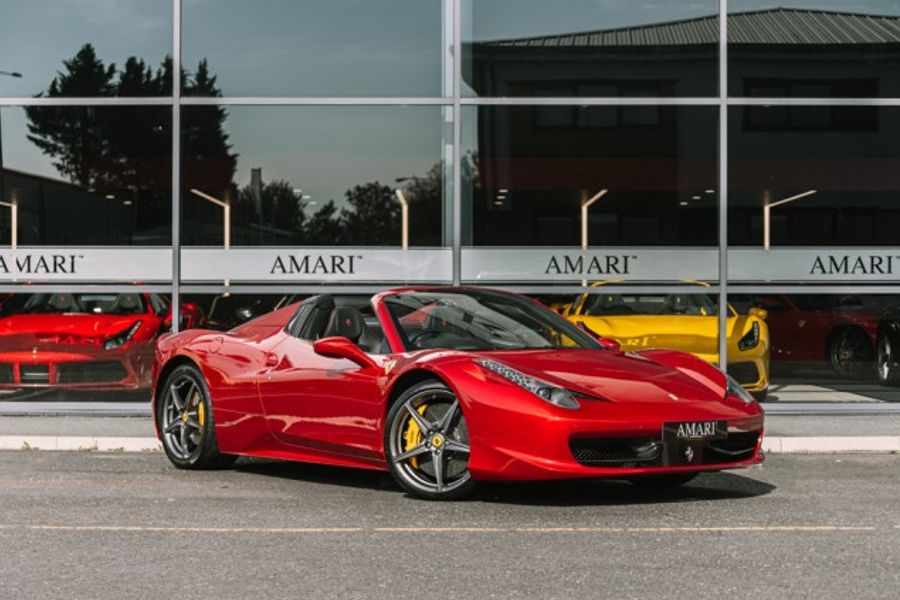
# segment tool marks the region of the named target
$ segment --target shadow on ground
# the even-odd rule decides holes
[[[690,482],[674,489],[656,490],[637,487],[625,481],[599,479],[506,484],[486,483],[479,485],[471,501],[532,506],[565,506],[616,505],[745,499],[765,495],[776,489],[774,485],[754,479],[750,476],[730,472],[703,474]],[[287,480],[302,481],[308,483],[376,490],[402,495],[402,490],[387,473],[308,464],[251,459],[242,459],[235,466],[236,471]]]

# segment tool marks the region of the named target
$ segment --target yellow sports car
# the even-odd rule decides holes
[[[707,294],[646,294],[637,292],[626,294],[583,294],[571,304],[557,309],[568,319],[596,334],[617,340],[625,351],[659,348],[675,349],[691,353],[714,364],[718,363],[718,325],[717,306]],[[753,308],[745,315],[739,315],[732,306],[728,305],[727,331],[728,335],[728,372],[760,401],[766,398],[769,382],[770,345],[764,310]]]

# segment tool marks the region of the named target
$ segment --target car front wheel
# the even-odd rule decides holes
[[[897,368],[897,350],[890,335],[886,332],[879,334],[877,353],[877,373],[879,381],[885,385],[896,385],[900,380],[900,369]]]
[[[400,486],[412,495],[426,499],[443,500],[460,499],[470,494],[475,486],[467,467],[470,451],[466,421],[458,400],[447,386],[437,380],[430,380],[412,386],[401,394],[389,411],[385,431],[385,443],[386,459],[392,474]]]

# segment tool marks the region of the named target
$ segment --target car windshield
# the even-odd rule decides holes
[[[586,316],[659,315],[717,316],[717,307],[707,294],[661,294],[657,295],[641,294],[601,294],[589,296],[586,301],[582,313]]]
[[[81,294],[60,293],[56,294],[31,294],[24,298],[19,309],[10,307],[9,313],[46,314],[62,314],[67,313],[125,315],[140,314],[145,311],[143,300],[140,294],[129,293],[117,294],[86,293]]]
[[[481,291],[452,290],[448,291],[407,292],[386,296],[385,303],[407,350],[438,348],[462,350],[515,350],[549,348],[579,348],[600,349],[599,343],[555,313],[532,302],[509,294]]]

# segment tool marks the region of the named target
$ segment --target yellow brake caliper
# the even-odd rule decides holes
[[[417,446],[422,442],[423,433],[414,419],[411,416],[408,421],[406,431],[404,435],[405,446],[404,447],[404,451],[408,451]],[[414,468],[418,469],[417,456],[409,459],[410,463]],[[427,407],[426,403],[416,409],[423,417]]]

